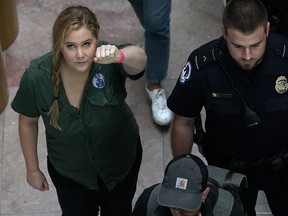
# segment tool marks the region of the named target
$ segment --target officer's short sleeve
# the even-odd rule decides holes
[[[182,69],[182,70],[174,88],[170,96],[168,97],[167,104],[170,110],[179,115],[187,117],[196,117],[201,110],[203,105],[203,101],[201,98],[201,94],[199,86],[199,79],[197,74],[195,74],[200,72],[194,70],[192,63],[189,59]]]
[[[16,112],[30,117],[37,117],[41,114],[38,111],[36,101],[35,91],[33,82],[29,78],[29,70],[27,69],[23,75],[20,82],[18,91],[17,91],[15,96],[11,104],[12,109]]]

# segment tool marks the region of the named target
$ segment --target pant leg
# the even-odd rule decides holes
[[[148,82],[155,83],[160,83],[166,78],[167,74],[169,60],[170,44],[170,22],[171,4],[171,0],[147,0],[143,1],[135,0],[129,0],[140,22],[145,30],[145,50],[148,57],[146,69],[146,77]]]
[[[272,169],[271,167],[263,165],[263,166],[252,167],[248,169],[247,180],[248,178],[248,187],[253,188],[264,191],[270,208],[274,216],[282,216],[287,215],[288,209],[286,193],[288,192],[287,187],[285,180],[285,176],[288,171],[279,172]]]
[[[143,27],[143,21],[144,23],[143,16],[143,4],[144,0],[128,0],[130,3],[132,7],[133,8],[136,15],[138,17],[139,21]]]
[[[249,188],[245,189],[242,190],[241,194],[240,198],[243,204],[245,210],[247,214],[247,216],[256,216],[255,206],[257,201],[258,191],[257,189]]]
[[[283,191],[264,191],[265,194],[270,208],[274,216],[287,216],[288,212],[287,203],[287,194]]]
[[[271,179],[270,186],[266,186],[263,190],[266,196],[268,203],[273,215],[276,216],[284,216],[288,214],[287,196],[288,188],[288,184],[287,180],[288,174],[288,170],[287,168],[281,172],[275,172],[271,171],[269,178]]]
[[[134,164],[130,171],[124,180],[117,185],[112,191],[109,191],[100,178],[98,178],[99,192],[99,201],[101,212],[101,216],[129,216],[132,211],[132,201],[136,190],[138,175],[142,159],[142,148],[139,137],[137,148],[137,155],[135,159]]]
[[[66,178],[57,172],[50,162],[48,160],[48,168],[49,174],[52,180],[52,181],[56,188],[58,199],[62,212],[62,216],[77,216],[81,215],[90,216],[97,216],[99,210],[98,199],[98,195],[97,191],[88,189],[82,185],[78,183]]]

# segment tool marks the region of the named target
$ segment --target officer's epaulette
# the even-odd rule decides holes
[[[193,63],[196,68],[196,70],[200,70],[202,68],[206,65],[210,64],[215,61],[216,61],[215,48],[218,40],[214,40],[210,42],[206,44],[205,44],[194,51],[191,54],[189,58],[192,63],[193,61]]]
[[[274,53],[278,56],[279,56],[288,60],[288,46],[285,44],[283,44],[283,45],[273,49]]]
[[[285,37],[281,35],[273,33],[269,33],[269,43],[271,46],[273,50],[273,51],[277,56],[285,59],[288,60],[288,42],[287,37]]]

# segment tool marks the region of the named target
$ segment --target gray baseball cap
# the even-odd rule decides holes
[[[177,208],[182,209],[188,211],[193,211],[197,210],[201,207],[202,199],[202,193],[207,186],[208,176],[208,172],[206,164],[198,157],[189,153],[184,155],[180,155],[169,162],[165,170],[164,178],[158,196],[158,201],[159,205],[166,206],[170,208]]]

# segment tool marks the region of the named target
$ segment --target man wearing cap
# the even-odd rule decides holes
[[[207,167],[201,159],[194,155],[189,154],[185,154],[174,158],[168,164],[165,170],[164,178],[162,184],[156,184],[144,190],[138,199],[133,210],[132,216],[211,216],[244,216],[245,214],[242,206],[239,200],[235,199],[231,193],[213,185],[208,185],[208,171]]]

